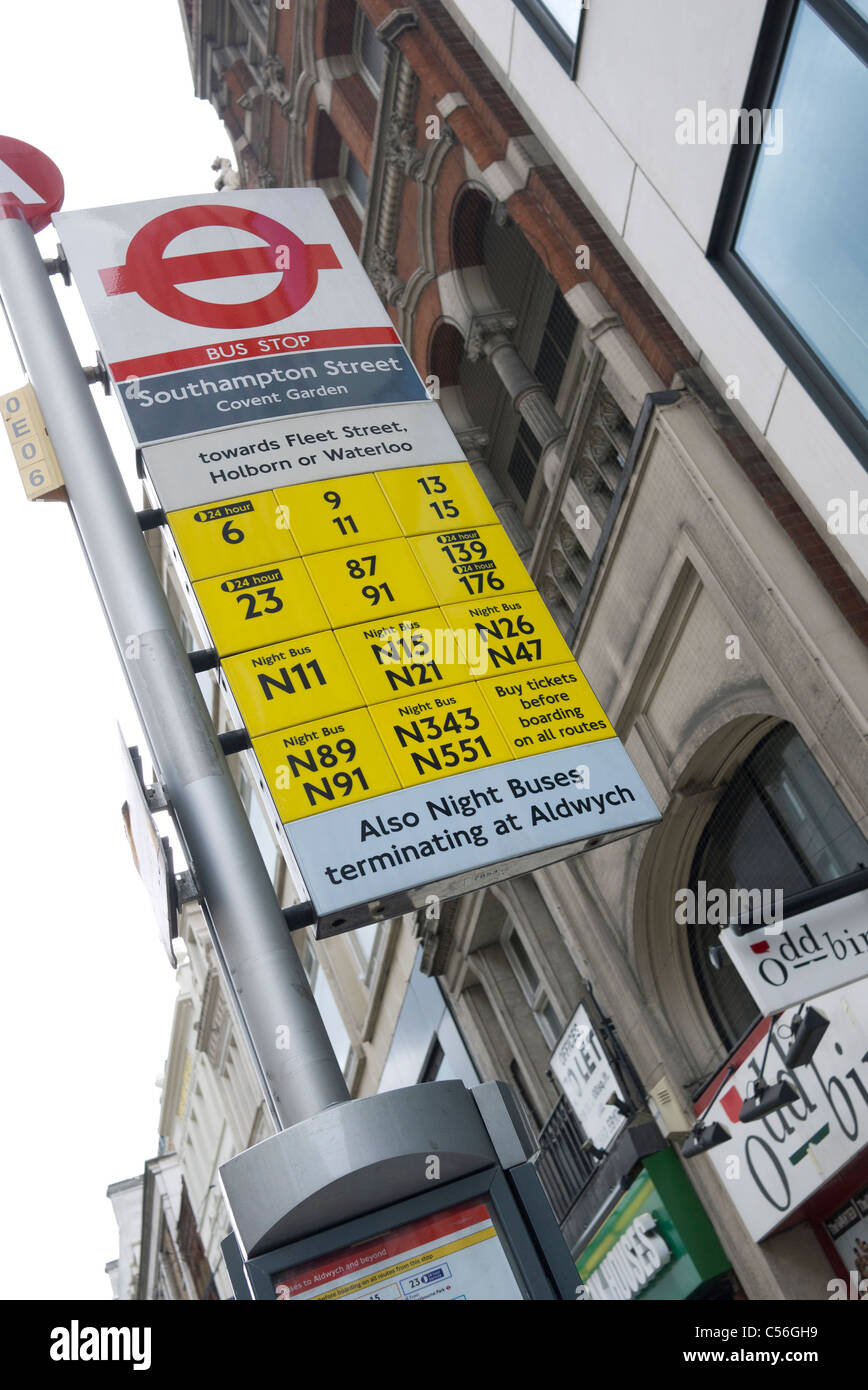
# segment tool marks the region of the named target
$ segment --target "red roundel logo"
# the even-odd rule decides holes
[[[342,268],[330,244],[306,244],[285,226],[253,209],[221,204],[173,209],[151,220],[132,237],[124,265],[99,271],[107,295],[135,293],[158,312],[186,323],[213,329],[246,329],[267,325],[290,317],[306,304],[315,293],[319,270]],[[179,285],[247,275],[258,275],[280,272],[281,282],[265,296],[235,304],[209,303],[178,289]],[[165,257],[166,247],[183,232],[213,226],[237,228],[260,238],[264,245]]]

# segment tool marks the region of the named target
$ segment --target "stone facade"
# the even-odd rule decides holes
[[[420,937],[422,971],[436,977],[480,1076],[513,1082],[541,1141],[540,1169],[575,1252],[588,1236],[582,1193],[613,1186],[619,1155],[588,1155],[550,1069],[551,1052],[579,1004],[585,1003],[615,1062],[636,1127],[656,1120],[662,1145],[692,1124],[693,1102],[728,1058],[740,1007],[733,985],[714,981],[673,912],[674,896],[713,852],[724,858],[740,844],[741,822],[713,819],[741,775],[759,781],[762,753],[790,738],[803,780],[829,800],[853,860],[813,874],[833,876],[859,866],[858,831],[868,813],[865,652],[868,624],[866,573],[835,545],[760,430],[714,384],[704,355],[665,311],[649,268],[632,264],[564,161],[551,157],[561,138],[519,109],[490,50],[473,33],[475,6],[420,0],[397,8],[387,0],[297,0],[287,9],[241,0],[189,0],[182,6],[197,94],[213,103],[233,139],[242,186],[323,186],[424,378],[428,379],[476,471],[664,816],[658,827],[443,907],[439,915],[380,926],[371,974],[343,939],[317,946],[351,1041],[348,1075],[354,1095],[376,1091]],[[756,1244],[741,1222],[733,1195],[704,1156],[684,1165],[733,1264],[733,1285],[753,1299],[822,1298],[833,1269],[808,1219],[795,1212],[787,1229]],[[213,1161],[252,1141],[250,1124],[217,1144]],[[209,1260],[207,1201],[194,1204]]]

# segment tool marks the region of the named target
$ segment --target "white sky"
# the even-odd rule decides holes
[[[134,870],[120,816],[123,788],[117,722],[129,741],[142,745],[117,659],[65,505],[26,501],[4,435],[0,430],[0,568],[5,656],[0,692],[6,793],[2,807],[2,913],[4,929],[2,1032],[4,1134],[0,1148],[5,1256],[0,1267],[0,1298],[110,1298],[104,1264],[117,1255],[117,1233],[105,1186],[143,1171],[144,1160],[156,1153],[159,1097],[155,1084],[167,1052],[175,985],[144,890]],[[35,145],[55,160],[65,177],[66,210],[213,190],[213,157],[232,153],[213,108],[194,98],[177,0],[42,0],[6,6],[3,21],[4,72],[0,98],[0,132]],[[53,279],[85,365],[95,362],[95,344],[74,290]],[[125,478],[135,490],[134,453],[117,406],[97,394]],[[0,390],[21,385],[23,372],[0,317]],[[53,255],[57,238],[50,229],[39,237],[43,255]]]

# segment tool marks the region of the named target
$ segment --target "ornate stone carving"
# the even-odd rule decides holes
[[[599,466],[609,462],[614,453],[610,439],[603,429],[597,424],[592,424],[586,435],[585,444],[585,449],[590,458]]]
[[[550,608],[554,608],[556,604],[560,602],[560,591],[554,578],[551,572],[546,572],[540,579],[538,587],[545,601]]]
[[[389,15],[377,26],[375,33],[382,43],[389,45],[394,44],[397,39],[405,30],[418,27],[418,17],[410,7],[401,7],[391,11]]]
[[[276,186],[277,180],[273,172],[267,168],[262,168],[259,172],[257,178],[257,186],[261,188],[270,188]]]
[[[517,327],[517,318],[504,310],[486,314],[474,316],[471,322],[466,341],[466,350],[469,360],[475,362],[485,355],[486,347],[494,338],[508,335]]]
[[[559,516],[556,528],[557,543],[570,561],[574,561],[581,553],[575,532],[563,517]]]
[[[411,118],[393,114],[388,123],[384,145],[384,156],[386,164],[398,168],[409,178],[416,178],[424,162],[424,156],[415,144],[416,128]]]
[[[285,74],[283,65],[275,55],[269,55],[264,60],[260,69],[260,77],[263,93],[279,106],[283,115],[287,114],[285,109],[291,104],[291,93],[285,82]]]
[[[284,77],[284,68],[282,63],[275,54],[270,54],[263,59],[261,67],[264,85],[269,83],[276,82],[283,83]]]
[[[623,412],[608,390],[601,385],[599,400],[599,409],[602,422],[611,433],[617,436],[625,435],[629,442],[631,433],[630,424]]]
[[[388,302],[395,303],[404,288],[404,282],[397,276],[397,260],[395,255],[374,244],[368,257],[367,271],[378,294]]]
[[[486,456],[486,452],[491,438],[483,428],[473,426],[456,432],[456,438],[464,451],[464,457],[471,462],[483,460]]]
[[[588,496],[602,492],[603,483],[599,473],[594,465],[584,456],[580,461],[577,472],[582,491]]]
[[[227,158],[218,156],[213,162],[211,168],[215,171],[220,171],[214,187],[219,191],[237,189],[241,187],[240,175],[232,166],[231,161]]]

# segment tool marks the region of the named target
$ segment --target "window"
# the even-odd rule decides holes
[[[712,261],[832,423],[855,450],[868,458],[868,240],[868,148],[864,133],[868,126],[868,4],[861,0],[792,0],[768,6],[744,103],[746,110],[768,110],[764,135],[736,136],[709,249]]]
[[[359,10],[354,43],[355,55],[361,74],[373,92],[377,95],[381,87],[385,65],[386,50],[366,16]]]
[[[516,1060],[512,1059],[509,1065],[510,1078],[522,1102],[529,1128],[533,1134],[538,1135],[542,1127],[541,1119],[532,1101],[521,1070]]]
[[[237,785],[241,801],[249,822],[261,856],[271,879],[275,879],[280,858],[276,845],[275,834],[253,787],[252,780],[238,762]]]
[[[320,965],[310,939],[306,939],[303,945],[301,956],[304,969],[309,981],[317,1007],[336,1055],[339,1066],[344,1070],[350,1055],[350,1038],[327,978]]]
[[[534,371],[553,403],[556,403],[576,329],[576,319],[560,290],[556,286],[534,366]],[[534,481],[541,451],[540,445],[526,421],[522,419],[507,469],[509,476],[523,500],[527,502]]]
[[[255,61],[265,54],[267,49],[269,22],[269,0],[234,0],[235,6],[241,13],[249,28],[248,57]]]
[[[730,782],[704,830],[693,861],[689,885],[693,890],[701,880],[710,888],[780,889],[785,897],[868,866],[868,841],[847,811],[796,730],[787,724],[777,727],[759,743]],[[732,1048],[757,1019],[757,1007],[727,956],[714,968],[708,950],[718,942],[718,925],[687,926],[693,968],[705,1003],[725,1044]]]
[[[540,455],[540,445],[526,421],[522,419],[517,433],[515,442],[508,466],[508,474],[524,502],[528,500],[533,484]]]
[[[515,0],[516,7],[571,77],[575,75],[579,39],[584,11],[587,7],[587,0]]]
[[[444,1067],[445,1053],[436,1035],[419,1078],[419,1083],[431,1082],[437,1080],[454,1079],[440,1074]]]
[[[357,205],[357,211],[363,215],[367,201],[369,186],[369,179],[361,165],[347,145],[343,146],[344,177],[352,196],[351,200]]]
[[[369,179],[362,166],[342,137],[326,111],[320,109],[317,118],[313,167],[314,177],[332,199],[343,193],[347,194],[352,206],[359,216],[363,216],[368,197]]]
[[[348,933],[349,940],[360,966],[360,974],[363,979],[367,979],[370,969],[372,957],[374,952],[379,931],[379,924],[371,923]]]
[[[536,1022],[548,1046],[553,1049],[557,1044],[563,1029],[557,1014],[552,1005],[518,933],[513,928],[504,939],[504,948]]]

